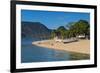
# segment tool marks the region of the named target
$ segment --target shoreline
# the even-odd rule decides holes
[[[86,54],[90,54],[90,40],[80,40],[75,42],[65,43],[61,42],[57,42],[53,40],[41,40],[43,41],[38,41],[32,42],[32,44],[37,46],[51,49],[57,50],[61,50],[69,52],[72,52]]]

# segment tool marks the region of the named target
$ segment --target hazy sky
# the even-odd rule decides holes
[[[45,11],[31,10],[21,10],[21,21],[25,21],[36,22],[41,22],[43,24],[47,27],[51,29],[58,28],[60,26],[64,26],[68,24],[70,22],[75,22],[81,19],[82,20],[88,20],[86,21],[90,22],[90,13],[84,13],[80,12],[82,13],[76,12],[63,12],[49,11]]]

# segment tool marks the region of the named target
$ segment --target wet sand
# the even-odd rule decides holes
[[[44,41],[40,41],[32,42],[32,44],[38,46],[52,49],[61,50],[72,52],[81,53],[86,54],[90,54],[90,40],[79,40],[75,42],[65,43],[61,42],[57,42],[53,40],[42,40]]]

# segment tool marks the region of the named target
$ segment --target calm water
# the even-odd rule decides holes
[[[33,45],[32,44],[33,39],[23,39],[22,41],[21,54],[21,61],[22,63],[29,62],[42,62],[55,61],[60,61],[69,60],[70,56],[68,52],[63,51],[59,51],[51,49],[40,47]]]

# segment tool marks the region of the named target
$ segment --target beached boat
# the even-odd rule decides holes
[[[65,39],[55,39],[56,42],[61,42],[66,43],[78,41],[78,39],[76,38],[69,38]]]
[[[64,43],[66,43],[78,41],[78,39],[76,38],[68,38],[70,39],[65,39],[61,41]]]

